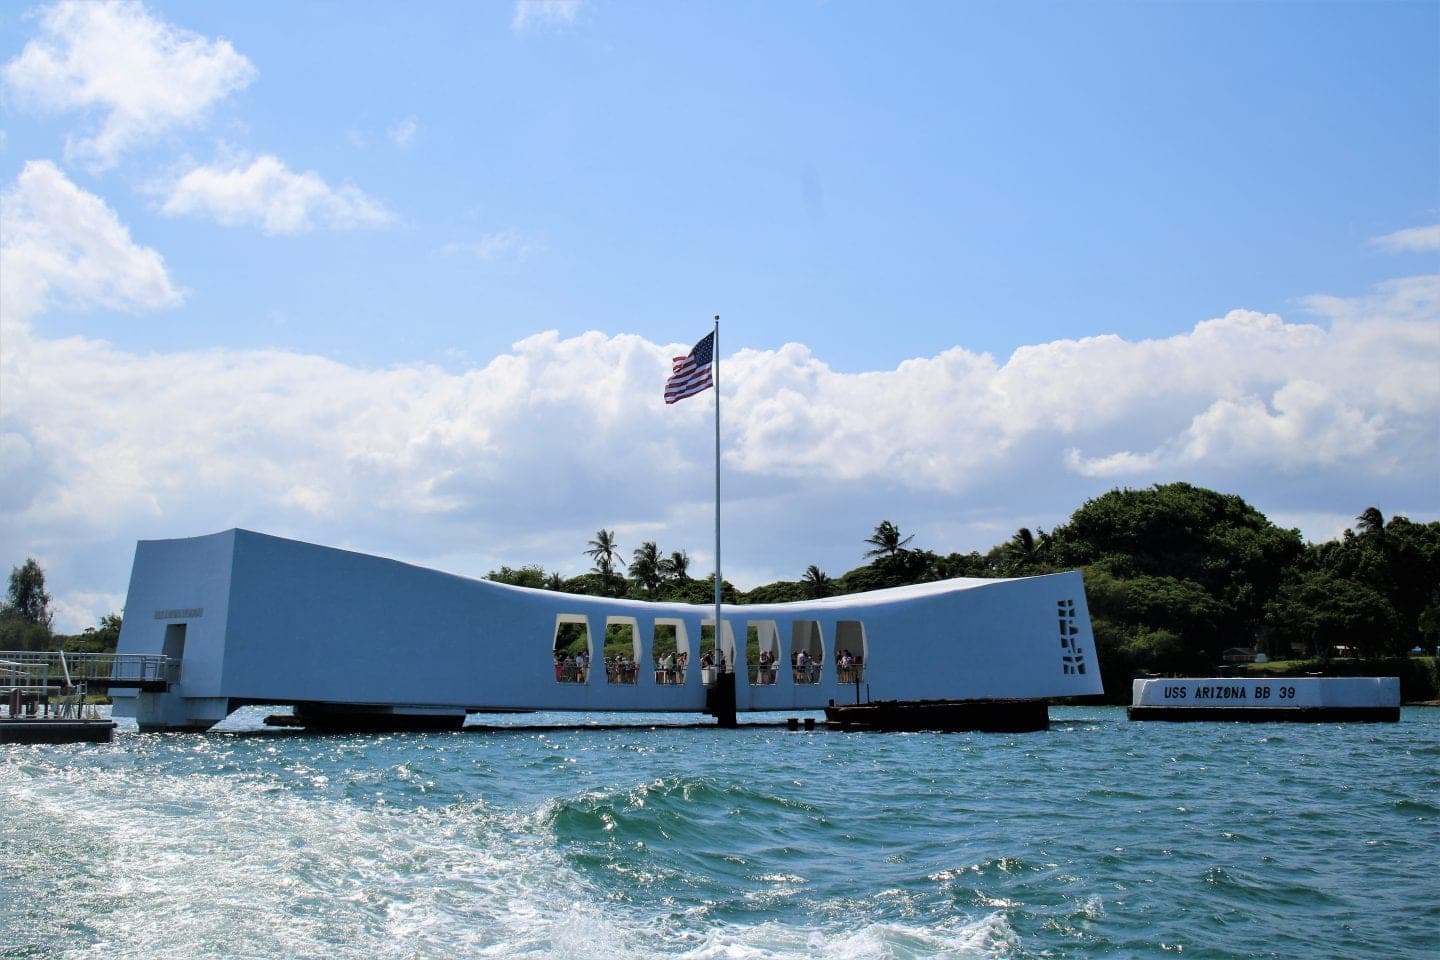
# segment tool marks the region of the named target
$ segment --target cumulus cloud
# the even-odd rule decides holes
[[[0,199],[5,214],[0,220],[0,322],[8,332],[51,306],[137,310],[170,306],[181,302],[182,294],[172,280],[158,251],[133,242],[128,230],[104,200],[75,186],[55,165],[45,160],[26,163],[13,186]]]
[[[390,222],[391,215],[384,206],[353,186],[331,187],[316,172],[294,173],[276,156],[261,155],[249,163],[198,166],[186,172],[169,190],[161,211],[171,216],[190,215],[208,216],[227,226],[254,225],[269,234],[299,234],[319,228],[342,229],[382,226]]]
[[[634,335],[538,333],[479,368],[456,372],[425,364],[372,370],[278,349],[135,353],[84,337],[48,338],[30,320],[49,307],[149,310],[182,300],[158,253],[135,242],[105,202],[70,183],[52,163],[29,163],[3,197],[0,382],[0,556],[40,558],[66,630],[79,630],[114,608],[136,539],[199,534],[238,526],[374,552],[477,576],[502,564],[536,563],[572,574],[586,568],[582,544],[600,527],[617,530],[627,551],[646,538],[691,553],[699,572],[710,562],[711,394],[666,407],[661,390],[672,359],[691,344],[656,344]],[[837,573],[859,562],[863,536],[887,517],[934,549],[986,549],[1020,526],[1053,526],[1089,497],[1111,488],[1183,479],[1238,493],[1278,519],[1322,517],[1327,528],[1372,504],[1429,519],[1440,513],[1440,276],[1394,280],[1359,298],[1311,297],[1312,323],[1238,309],[1170,338],[1134,341],[1104,336],[1026,346],[1003,360],[957,348],[875,372],[838,373],[801,343],[723,357],[727,575],[742,586],[799,574],[810,562]]]
[[[41,35],[30,41],[16,58],[3,67],[3,82],[17,104],[54,112],[77,110],[100,115],[92,133],[68,138],[66,157],[99,170],[113,166],[125,151],[157,135],[201,121],[216,102],[249,84],[257,71],[227,40],[211,40],[153,17],[141,4],[133,2],[81,2],[66,0],[45,9],[40,21]]]
[[[650,538],[709,563],[710,395],[666,408],[660,393],[670,360],[689,344],[656,344],[632,335],[531,336],[480,369],[457,372],[421,365],[372,370],[281,351],[213,351],[140,356],[79,338],[48,340],[26,332],[6,342],[2,448],[42,483],[9,485],[0,513],[13,536],[94,551],[99,540],[127,562],[131,539],[208,532],[238,525],[382,553],[478,575],[503,563],[537,562],[573,573],[585,568],[582,544],[600,526],[618,530],[627,550]],[[886,516],[938,549],[986,548],[1019,526],[1061,520],[1086,497],[1112,487],[1185,479],[1240,493],[1265,510],[1307,477],[1335,484],[1321,499],[1352,514],[1388,491],[1434,511],[1440,439],[1440,314],[1417,310],[1440,286],[1434,277],[1399,281],[1367,298],[1332,302],[1328,326],[1238,310],[1168,339],[1136,342],[1100,337],[1026,347],[1004,361],[955,349],[884,371],[837,373],[799,343],[723,358],[729,575],[743,585],[797,575],[811,561],[838,571],[859,562],[859,540]],[[114,590],[109,583],[84,585],[99,596]]]
[[[1371,239],[1371,244],[1387,251],[1396,253],[1417,252],[1431,252],[1440,251],[1440,224],[1403,229]]]
[[[737,408],[748,413],[737,426],[732,457],[746,471],[803,477],[826,475],[962,494],[989,478],[1035,471],[1130,483],[1204,475],[1282,477],[1317,471],[1358,472],[1375,478],[1407,470],[1435,473],[1440,459],[1440,299],[1438,278],[1426,277],[1392,283],[1373,297],[1312,302],[1330,315],[1330,326],[1286,322],[1277,316],[1237,310],[1169,339],[1130,342],[1111,335],[1020,348],[1004,364],[957,349],[929,359],[907,361],[894,371],[836,375],[798,346],[767,354],[740,354],[731,368]]]
[[[512,22],[512,30],[519,32],[539,27],[569,24],[575,22],[582,0],[516,0]]]

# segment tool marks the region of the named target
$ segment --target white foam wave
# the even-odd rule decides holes
[[[0,781],[4,833],[35,852],[28,884],[69,890],[69,895],[44,908],[59,913],[45,928],[70,931],[64,942],[45,945],[52,956],[109,958],[310,957],[350,958],[472,956],[639,957],[639,932],[612,918],[586,882],[514,817],[481,813],[478,808],[402,810],[303,797],[238,778],[160,776],[140,782],[123,774],[50,775],[33,779],[15,778],[13,767]]]
[[[771,922],[752,926],[724,927],[711,930],[699,945],[681,954],[682,960],[783,960],[802,957],[844,960],[970,960],[1011,956],[1018,947],[1018,938],[1002,913],[994,913],[977,920],[928,927],[876,922],[857,930],[826,931]]]
[[[495,811],[480,802],[432,808],[404,808],[332,798],[305,763],[285,765],[282,777],[234,772],[218,775],[162,773],[144,763],[118,768],[48,766],[31,770],[10,762],[0,766],[0,832],[25,851],[26,889],[66,891],[30,908],[44,913],[44,940],[29,944],[46,956],[108,960],[307,957],[366,960],[379,956],[427,960],[440,957],[637,958],[667,955],[691,958],[853,958],[990,957],[1005,954],[1015,938],[1002,914],[933,929],[874,923],[854,929],[821,929],[775,923],[724,925],[706,909],[687,914],[679,904],[656,904],[657,916],[604,892],[570,866],[554,844],[542,811]],[[193,751],[213,751],[213,741],[196,740]]]

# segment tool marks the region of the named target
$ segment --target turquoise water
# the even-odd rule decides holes
[[[121,734],[113,746],[0,747],[0,957],[268,958],[661,957],[717,958],[866,957],[1436,957],[1440,932],[1440,709],[1407,708],[1399,725],[1130,724],[1118,708],[1052,708],[1052,731],[1026,735],[791,733],[782,728],[575,730],[365,736]]]

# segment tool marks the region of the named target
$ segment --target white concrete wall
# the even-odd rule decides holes
[[[165,698],[118,688],[111,691],[116,716],[145,716],[153,725],[170,727],[209,726],[225,716],[227,704],[210,701],[224,685],[224,662],[228,637],[227,627],[235,541],[242,532],[233,530],[208,536],[160,541],[142,541],[137,544],[118,649],[122,652],[162,654],[167,626],[183,623],[186,635],[181,678]]]
[[[1247,676],[1243,677],[1135,679],[1132,684],[1132,706],[1163,707],[1270,709],[1284,710],[1353,707],[1398,707],[1400,703],[1399,677],[1347,677],[1311,678]]]
[[[213,714],[215,700],[535,709],[697,711],[705,704],[699,661],[700,626],[713,619],[713,607],[579,596],[471,580],[390,560],[239,530],[190,539],[141,542],[137,548],[119,649],[124,653],[160,653],[167,623],[186,622],[187,640],[182,684],[166,699],[165,717],[176,715],[175,697],[211,703],[191,713]],[[854,686],[836,684],[836,623],[861,621],[868,647],[862,691],[874,699],[1049,698],[1102,692],[1083,588],[1078,572],[1013,580],[956,580],[801,603],[723,607],[727,637],[733,637],[738,709],[810,709],[855,699]],[[555,682],[552,649],[558,615],[586,617],[593,656],[599,659],[607,617],[634,618],[641,649],[637,684],[609,684],[598,664],[586,684]],[[691,660],[684,685],[655,684],[650,647],[656,618],[683,621]],[[745,624],[764,620],[777,624],[782,658],[774,686],[751,686],[745,658]],[[797,620],[819,621],[825,653],[820,684],[793,684],[788,666],[791,626]],[[1073,643],[1086,671],[1065,673],[1057,604],[1072,602]]]

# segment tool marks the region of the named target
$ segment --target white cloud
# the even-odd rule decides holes
[[[390,126],[387,131],[388,138],[398,147],[407,148],[413,143],[420,129],[418,118],[411,116],[398,121]]]
[[[543,249],[543,243],[520,232],[507,230],[485,235],[474,241],[449,243],[440,248],[439,253],[449,256],[461,255],[468,256],[484,261],[513,260],[523,261]]]
[[[1348,467],[1361,460],[1370,474],[1437,463],[1436,417],[1440,414],[1440,312],[1433,306],[1433,277],[1393,285],[1383,301],[1343,303],[1363,313],[1363,322],[1338,315],[1330,329],[1239,310],[1170,339],[1132,342],[1108,336],[1022,347],[1004,364],[957,349],[930,359],[908,361],[895,371],[837,375],[796,345],[768,354],[740,353],[731,364],[735,408],[750,414],[732,426],[732,459],[746,471],[807,479],[819,475],[960,493],[1027,462],[1030,469],[1139,483],[1152,476],[1188,476],[1200,471],[1264,471],[1275,475]],[[1025,461],[1036,445],[1049,452],[1049,461]],[[1430,302],[1428,316],[1413,316],[1416,304]]]
[[[125,310],[151,309],[179,304],[183,296],[172,280],[158,251],[134,243],[127,229],[102,199],[75,186],[54,164],[42,160],[26,163],[15,183],[0,199],[5,214],[0,221],[0,321],[7,333],[52,305],[80,308],[96,307]]]
[[[123,591],[116,593],[98,593],[90,591],[76,591],[56,598],[48,605],[56,631],[64,633],[79,633],[88,627],[97,627],[101,616],[123,610],[125,596]]]
[[[656,344],[632,335],[537,333],[481,368],[455,373],[424,364],[373,370],[277,350],[213,350],[137,355],[91,339],[43,337],[22,320],[51,303],[154,309],[180,299],[157,254],[134,244],[111,210],[45,164],[31,164],[6,196],[4,257],[8,321],[0,359],[0,562],[39,556],[70,631],[92,624],[123,585],[135,539],[190,535],[243,526],[482,575],[500,564],[540,563],[572,574],[586,568],[582,545],[600,526],[621,531],[626,552],[645,539],[689,551],[699,572],[710,563],[711,393],[666,407],[661,391],[671,358],[690,344]],[[801,344],[723,357],[727,571],[742,585],[797,575],[811,562],[835,574],[861,562],[862,538],[885,517],[934,549],[986,549],[1020,526],[1054,526],[1089,497],[1110,488],[1182,479],[1241,494],[1261,509],[1290,516],[1351,516],[1372,503],[1425,520],[1440,514],[1440,277],[1395,280],[1363,298],[1312,298],[1318,324],[1238,310],[1167,339],[1132,342],[1109,336],[1028,346],[1004,361],[958,349],[861,374],[835,372]]]
[[[3,68],[3,81],[18,103],[49,111],[98,111],[102,116],[92,134],[68,139],[66,156],[98,170],[113,166],[125,151],[168,130],[200,122],[216,102],[248,85],[257,72],[251,63],[226,40],[211,40],[153,17],[141,4],[128,2],[66,2],[47,7],[40,21],[41,33]]]
[[[502,563],[536,562],[578,573],[582,541],[601,525],[689,550],[701,567],[708,562],[709,395],[666,408],[659,397],[669,358],[685,346],[591,333],[564,340],[552,332],[529,337],[482,369],[456,374],[425,365],[369,370],[279,351],[220,351],[136,357],[97,342],[19,336],[6,342],[3,449],[17,453],[17,469],[46,482],[17,486],[0,506],[11,537],[93,551],[100,540],[128,563],[129,539],[206,532],[241,525],[428,562],[435,557],[475,575]],[[837,374],[799,345],[725,357],[725,469],[735,568],[760,578],[797,575],[811,561],[839,571],[859,560],[859,539],[884,515],[943,550],[990,545],[947,542],[961,512],[971,532],[1062,519],[1091,491],[1177,479],[1207,482],[1266,506],[1305,476],[1335,484],[1326,502],[1355,513],[1388,490],[1433,513],[1440,439],[1440,318],[1403,316],[1426,278],[1393,285],[1388,298],[1373,298],[1363,320],[1339,319],[1328,329],[1241,310],[1164,341],[1128,342],[1112,337],[1026,347],[1003,364],[959,350],[866,374]],[[83,585],[101,596],[115,591],[109,582]]]
[[[512,30],[519,32],[538,27],[568,24],[575,22],[582,0],[516,0],[512,22]]]
[[[1440,251],[1440,224],[1404,229],[1371,239],[1371,244],[1393,253],[1418,252],[1433,252]]]
[[[298,234],[320,227],[338,229],[381,226],[390,222],[391,214],[380,204],[353,186],[332,187],[313,171],[296,174],[275,156],[261,155],[246,166],[225,164],[196,167],[178,178],[161,210],[168,215],[205,215],[227,226],[254,224],[268,234]]]
[[[1117,344],[1118,355],[1095,368],[1101,374],[1076,391],[1086,420],[1075,435],[1092,434],[1085,453],[1075,448],[1067,458],[1071,468],[1082,475],[1133,480],[1151,473],[1181,477],[1203,471],[1240,476],[1259,471],[1275,478],[1330,470],[1378,478],[1400,471],[1435,475],[1440,454],[1440,277],[1419,277],[1385,283],[1373,296],[1357,298],[1309,298],[1309,308],[1330,318],[1329,327],[1282,323],[1279,318],[1240,311],[1197,326],[1193,333],[1165,341]]]

